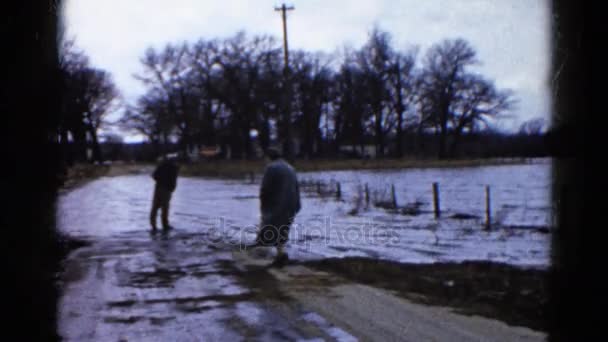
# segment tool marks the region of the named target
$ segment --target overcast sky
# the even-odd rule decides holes
[[[475,70],[494,81],[499,88],[510,88],[519,102],[512,120],[505,120],[502,127],[508,129],[518,127],[521,122],[536,117],[550,118],[550,13],[549,2],[544,0],[326,0],[296,0],[285,3],[296,8],[288,14],[289,48],[331,52],[347,44],[357,48],[366,41],[368,33],[374,25],[392,34],[395,48],[404,49],[417,44],[423,56],[429,46],[447,38],[465,38],[476,50],[481,64]],[[241,29],[250,34],[270,34],[282,39],[282,26],[280,14],[273,9],[282,2],[271,0],[103,0],[66,0],[63,13],[65,38],[76,38],[76,44],[89,56],[92,65],[110,71],[127,101],[133,101],[144,89],[131,75],[140,71],[140,58],[148,46],[162,48],[164,44],[232,36]]]

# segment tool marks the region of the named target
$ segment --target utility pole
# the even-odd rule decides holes
[[[275,7],[275,11],[281,11],[282,13],[283,28],[284,42],[284,66],[286,70],[288,67],[289,56],[288,55],[288,49],[287,28],[287,19],[286,15],[287,11],[296,9],[292,6],[287,7],[284,3],[281,7]]]
[[[284,102],[285,100],[284,109],[285,110],[284,117],[284,143],[283,148],[286,159],[292,161],[291,126],[290,110],[291,92],[291,83],[289,77],[289,55],[288,50],[287,27],[287,11],[296,9],[292,6],[287,6],[283,3],[281,7],[275,7],[275,11],[281,11],[282,13],[284,46],[284,71],[283,69],[284,77]]]

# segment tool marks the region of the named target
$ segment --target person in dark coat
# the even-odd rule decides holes
[[[270,161],[265,170],[260,190],[261,227],[258,233],[256,244],[258,246],[273,246],[277,248],[277,254],[274,264],[283,265],[288,261],[288,255],[284,250],[284,246],[288,239],[289,230],[296,215],[301,210],[300,195],[296,173],[293,167],[287,162],[281,158],[278,150],[273,149],[269,149],[266,154]]]
[[[156,183],[155,185],[153,199],[152,207],[150,215],[150,222],[153,232],[157,229],[156,219],[158,210],[161,209],[161,219],[163,229],[167,230],[172,228],[169,223],[168,219],[169,211],[169,205],[172,194],[176,187],[177,179],[179,168],[175,161],[171,158],[162,157],[164,158],[156,168],[152,176]]]

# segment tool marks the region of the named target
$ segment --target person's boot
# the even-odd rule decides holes
[[[157,227],[156,224],[151,222],[151,232],[154,233],[157,231]]]
[[[288,263],[289,259],[288,254],[284,252],[276,256],[275,260],[272,262],[270,266],[273,267],[278,267],[280,268],[284,266]]]
[[[164,231],[172,230],[174,228],[169,224],[167,215],[164,211],[162,218],[162,226]]]

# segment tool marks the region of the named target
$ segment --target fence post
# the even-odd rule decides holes
[[[395,187],[393,183],[391,186],[392,202],[393,208],[397,208],[397,200],[396,198]]]
[[[365,200],[367,205],[369,204],[369,200],[370,200],[368,184],[366,182],[365,184]]]
[[[434,182],[436,183],[433,183],[433,192],[434,208],[435,218],[439,218],[441,214],[440,211],[440,201],[439,194],[438,183]]]
[[[486,222],[485,226],[486,230],[491,228],[491,209],[490,192],[490,188],[487,184],[485,188],[486,206]]]
[[[321,192],[321,182],[319,181],[317,181],[317,192],[320,196]]]
[[[337,200],[341,200],[341,187],[340,182],[337,182],[337,187],[336,196]]]

